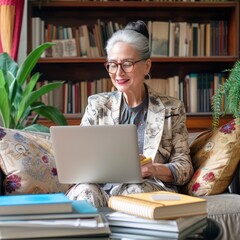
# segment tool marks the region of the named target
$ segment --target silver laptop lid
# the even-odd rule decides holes
[[[104,125],[82,126],[51,126],[50,131],[58,174],[59,180],[62,183],[135,183],[142,182],[138,150],[137,130],[135,125],[127,125]]]

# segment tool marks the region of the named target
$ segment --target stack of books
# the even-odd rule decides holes
[[[71,201],[63,193],[58,193],[54,194],[35,194],[25,195],[3,196],[0,197],[0,239],[17,239],[40,238],[44,238],[77,237],[75,236],[88,237],[109,236],[110,230],[108,223],[103,215],[95,208],[91,204],[84,200],[76,201]]]
[[[203,230],[207,224],[207,209],[206,200],[199,198],[177,193],[173,193],[164,191],[158,191],[156,192],[132,194],[124,196],[122,195],[110,197],[108,204],[110,208],[116,212],[111,212],[106,215],[111,231],[111,237],[116,238],[143,239],[169,239],[183,239]]]

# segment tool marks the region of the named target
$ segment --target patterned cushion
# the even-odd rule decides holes
[[[48,134],[40,133],[26,132],[18,130],[8,129],[0,127],[0,165],[6,177],[4,181],[4,190],[6,195],[16,194],[39,193],[45,193],[64,192],[68,189],[68,185],[59,183],[52,149],[52,145]]]
[[[197,196],[204,196],[218,194],[224,192],[227,188],[231,182],[240,159],[240,125],[236,124],[235,119],[221,127],[215,131],[207,131],[202,134],[194,141],[190,147],[190,151],[195,172],[191,180],[186,187],[186,193],[190,195]]]

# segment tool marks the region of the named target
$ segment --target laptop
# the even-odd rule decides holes
[[[54,126],[50,127],[50,132],[59,180],[62,183],[72,184],[77,183],[138,183],[142,182],[138,149],[137,130],[136,126],[131,124],[126,124],[122,125],[104,125],[82,126]]]

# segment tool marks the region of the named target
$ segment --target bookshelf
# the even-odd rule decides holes
[[[177,74],[181,82],[188,73],[215,73],[232,67],[234,63],[239,57],[239,1],[223,1],[207,2],[203,1],[187,2],[165,2],[123,1],[65,1],[61,0],[51,1],[47,0],[35,1],[28,0],[28,53],[32,48],[32,17],[38,17],[44,20],[45,28],[50,23],[56,26],[62,26],[69,27],[87,25],[91,30],[99,19],[105,23],[113,21],[123,25],[130,21],[135,21],[140,19],[146,22],[153,21],[163,21],[197,23],[201,23],[205,24],[209,21],[217,21],[224,20],[227,24],[227,54],[204,56],[162,56],[152,57],[153,64],[151,74],[151,78],[167,78]],[[106,57],[77,57],[46,57],[40,59],[35,70],[42,73],[41,81],[47,80],[51,81],[56,80],[61,80],[70,81],[74,83],[109,77],[103,65]],[[211,127],[212,116],[210,112],[199,113],[187,113],[187,126],[190,131],[195,131],[205,129]],[[81,114],[75,113],[66,115],[70,125],[80,124]],[[231,116],[225,116],[220,123],[222,124],[228,121]],[[42,119],[43,124],[50,126],[46,120]]]

